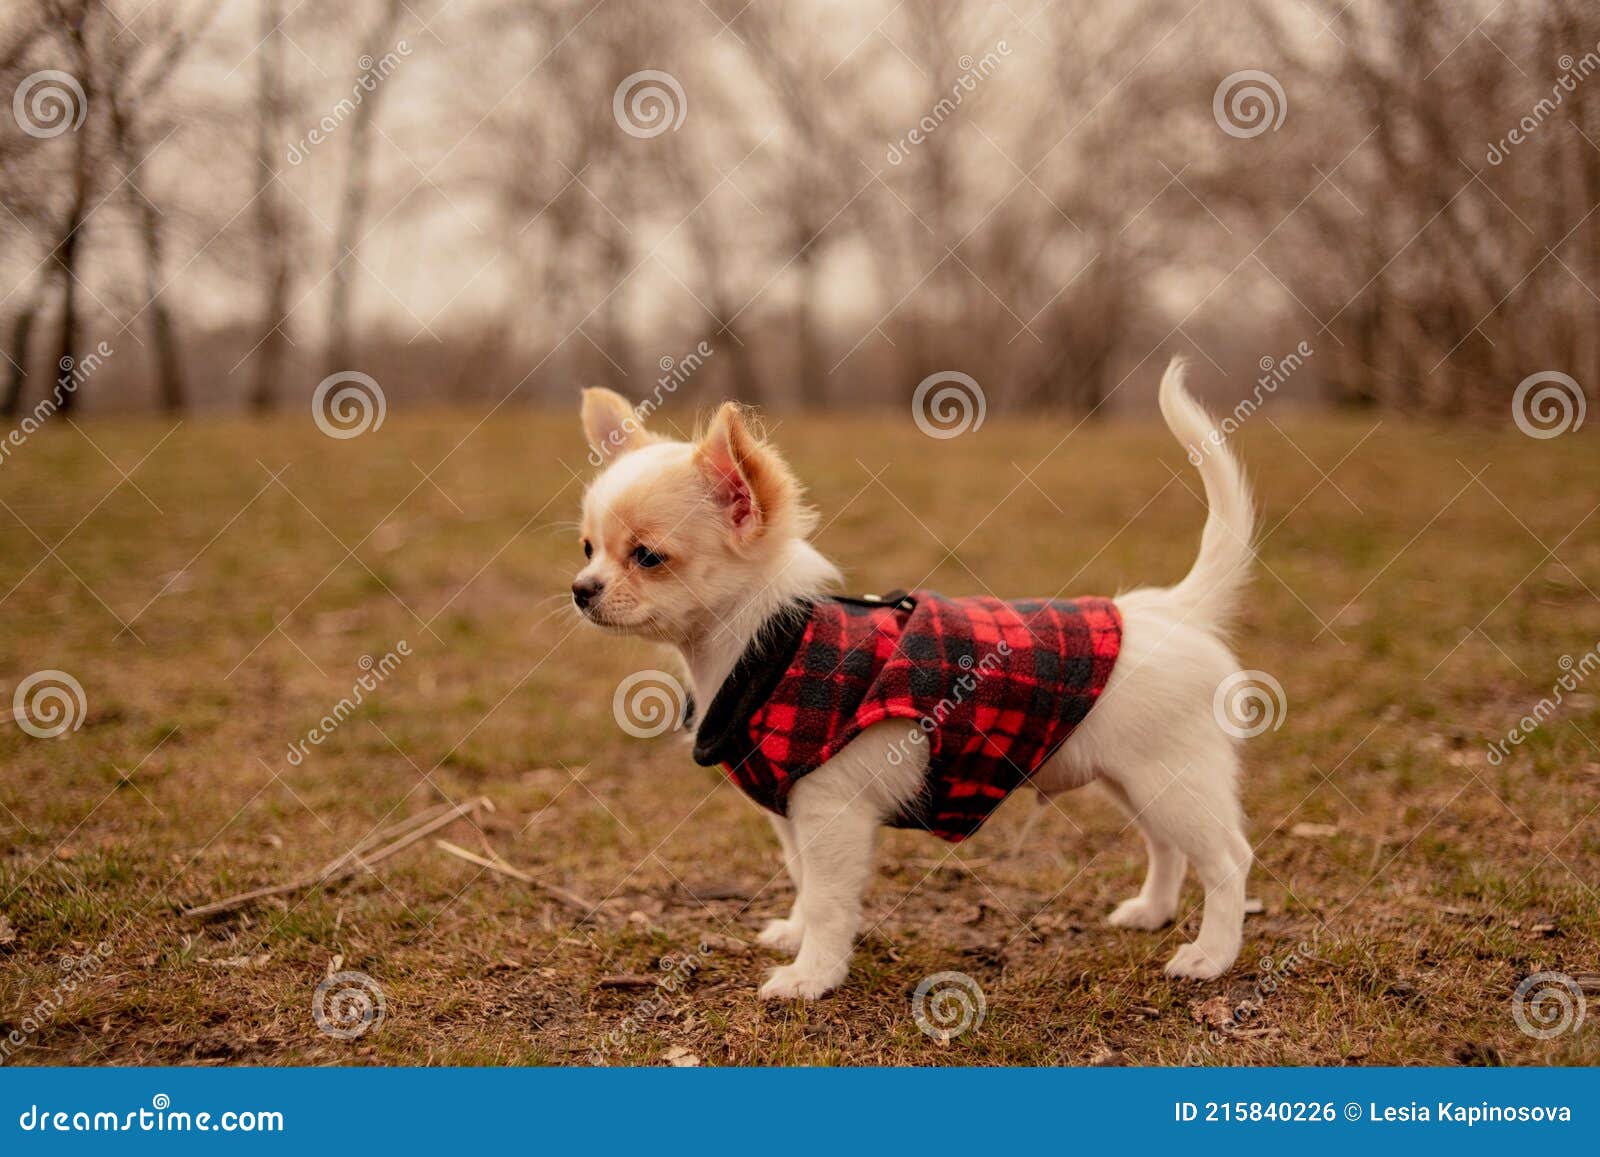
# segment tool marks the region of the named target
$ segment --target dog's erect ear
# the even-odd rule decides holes
[[[786,512],[794,497],[795,485],[781,459],[748,428],[739,406],[729,401],[720,407],[696,449],[695,461],[708,483],[736,544],[746,544],[757,538]]]
[[[582,391],[581,416],[586,440],[601,460],[607,460],[655,440],[625,398],[610,389],[602,388],[587,388]]]

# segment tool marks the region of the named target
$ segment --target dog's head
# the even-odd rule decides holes
[[[799,484],[776,450],[761,439],[734,402],[721,405],[703,435],[689,443],[653,434],[623,397],[608,389],[585,389],[581,409],[584,434],[603,468],[585,492],[580,529],[585,561],[572,586],[575,605],[593,623],[609,629],[675,643],[691,642],[728,614],[731,607],[764,586],[794,540],[804,538],[814,526],[815,516],[803,503]]]

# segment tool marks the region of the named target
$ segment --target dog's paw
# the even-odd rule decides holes
[[[1107,923],[1113,926],[1151,931],[1159,929],[1171,922],[1173,915],[1170,911],[1159,908],[1151,902],[1139,897],[1135,897],[1121,903],[1107,916]]]
[[[757,937],[759,943],[764,946],[792,956],[798,954],[802,942],[803,926],[799,921],[792,919],[770,919]]]
[[[842,985],[847,973],[847,967],[843,965],[834,970],[825,970],[802,969],[798,964],[790,964],[774,970],[759,991],[760,998],[768,1000],[815,999]]]
[[[1177,978],[1206,980],[1220,976],[1231,965],[1232,959],[1220,960],[1210,955],[1196,943],[1188,943],[1181,946],[1164,967],[1166,975]]]

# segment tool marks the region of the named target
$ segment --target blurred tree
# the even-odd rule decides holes
[[[253,410],[263,412],[275,407],[290,342],[288,334],[293,244],[290,222],[279,183],[280,169],[278,142],[286,138],[287,103],[283,48],[285,15],[281,0],[263,0],[259,17],[260,41],[256,46],[255,121],[255,194],[253,199],[257,257],[260,263],[261,309],[259,316],[254,382],[249,401]]]
[[[29,163],[37,154],[38,141],[20,132],[16,135],[0,135],[0,204],[22,232],[9,247],[7,255],[28,265],[15,286],[7,286],[7,299],[18,298],[7,329],[5,383],[0,393],[0,416],[10,420],[18,414],[27,391],[31,353],[31,337],[44,302],[50,276],[48,255],[39,255],[34,240],[48,225],[43,173],[38,165]],[[0,43],[0,89],[13,93],[27,74],[29,54],[50,35],[49,16],[42,8],[31,11],[6,30],[6,39]]]
[[[352,89],[357,101],[348,121],[348,143],[335,230],[333,259],[329,275],[330,285],[327,350],[323,361],[326,375],[352,369],[352,290],[371,197],[372,167],[371,161],[372,141],[381,96],[385,89],[384,78],[372,76],[376,63],[391,55],[405,0],[382,0],[377,17],[363,37],[364,49],[358,61],[358,71]]]
[[[102,84],[108,106],[111,146],[122,171],[119,186],[136,218],[142,256],[146,314],[157,366],[157,388],[161,407],[170,413],[184,409],[187,396],[177,325],[165,294],[164,255],[167,216],[152,197],[149,183],[139,172],[170,131],[171,112],[160,105],[160,97],[196,40],[203,36],[220,9],[220,0],[208,0],[193,12],[176,7],[155,14],[139,35],[111,35],[103,48]]]
[[[55,371],[59,384],[71,383],[71,369],[78,363],[80,350],[79,277],[81,257],[85,250],[85,226],[92,194],[106,149],[96,115],[98,92],[95,44],[106,9],[99,0],[47,0],[47,7],[65,42],[71,73],[78,83],[88,115],[83,125],[71,133],[72,157],[66,179],[65,209],[59,219],[59,233],[51,252],[62,296],[55,344]],[[76,406],[76,383],[72,389],[60,389],[56,411],[67,416]]]

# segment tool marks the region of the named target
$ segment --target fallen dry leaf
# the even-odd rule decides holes
[[[698,1067],[703,1063],[700,1058],[682,1046],[673,1046],[664,1054],[664,1058],[668,1064],[674,1067]]]
[[[1195,1023],[1219,1031],[1224,1029],[1233,1020],[1234,1008],[1226,996],[1216,995],[1202,1002],[1190,1002],[1190,1016]]]

